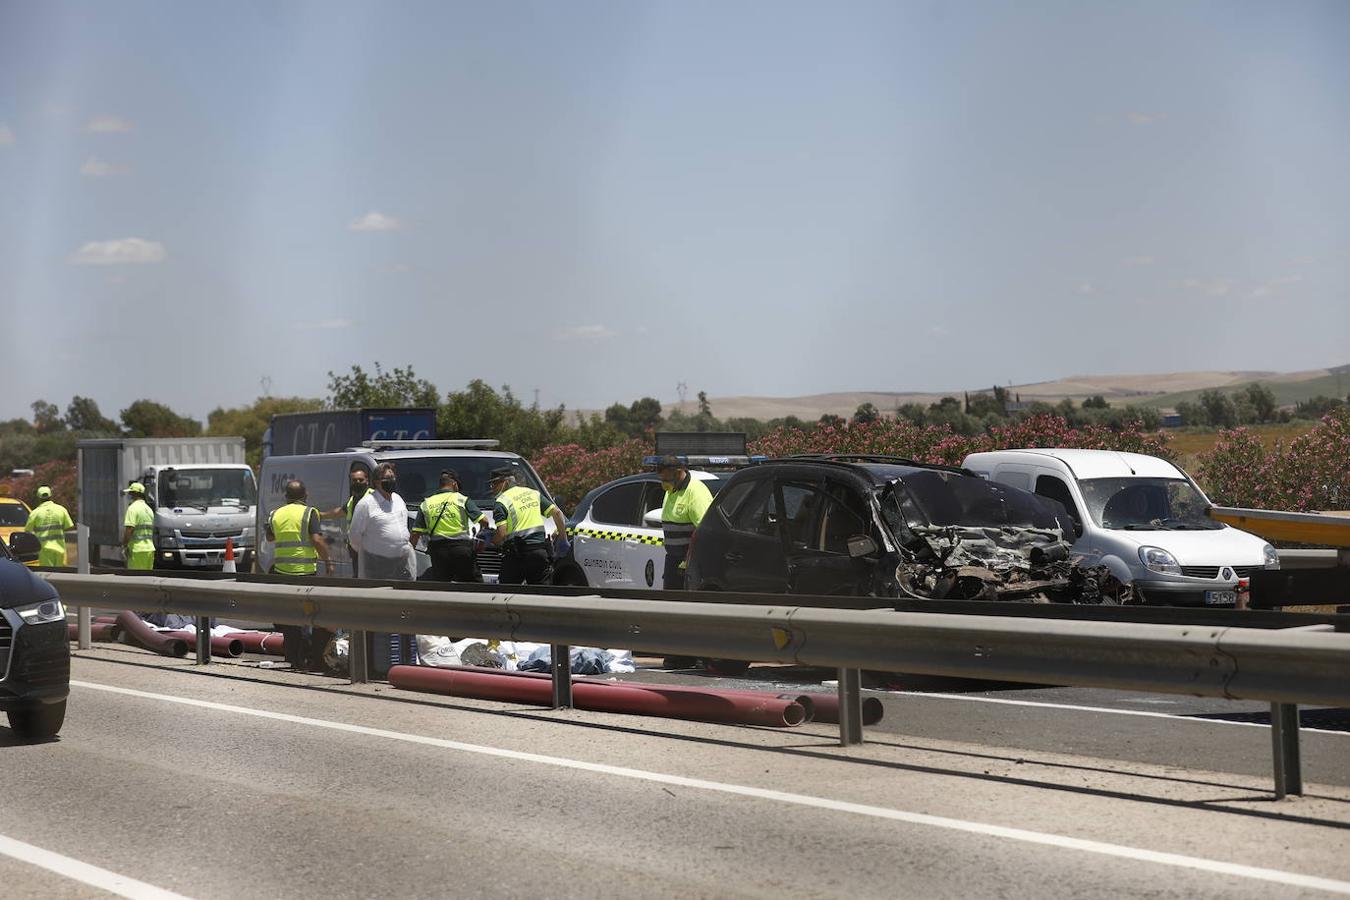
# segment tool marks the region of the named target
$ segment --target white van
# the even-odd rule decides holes
[[[335,577],[353,577],[347,546],[348,523],[344,507],[350,495],[350,472],[361,467],[370,475],[381,462],[392,462],[397,469],[397,492],[408,506],[410,528],[422,501],[439,490],[439,473],[450,468],[458,474],[461,491],[472,499],[490,518],[495,500],[487,484],[491,470],[508,465],[517,471],[517,484],[540,491],[547,500],[552,498],[537,473],[526,460],[514,453],[493,450],[497,441],[446,441],[369,442],[346,451],[292,456],[271,456],[263,460],[258,488],[257,535],[263,535],[272,511],[284,504],[285,483],[296,478],[306,485],[309,504],[321,512],[321,527],[336,565]],[[495,582],[500,571],[500,550],[485,547],[479,554],[479,566],[487,582]],[[257,553],[258,571],[267,572],[273,562],[274,544],[260,538]],[[431,563],[423,549],[417,551],[419,577]],[[546,519],[546,531],[551,535],[555,529],[551,519]]]
[[[1087,566],[1106,565],[1120,581],[1133,585],[1148,604],[1234,606],[1247,587],[1253,570],[1280,568],[1276,549],[1260,538],[1208,518],[1205,511],[1212,504],[1186,472],[1167,461],[1147,455],[1105,450],[1061,449],[1018,449],[970,454],[962,465],[983,477],[1060,501],[1074,521],[1078,535],[1072,550]]]

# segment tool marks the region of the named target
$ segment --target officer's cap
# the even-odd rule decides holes
[[[500,479],[514,477],[516,473],[512,467],[508,466],[504,466],[492,470],[489,477],[489,483],[494,482]]]
[[[51,497],[52,493],[50,487],[44,485],[39,487],[36,492],[37,499],[47,499]]]
[[[145,488],[141,482],[132,482],[123,492],[124,494],[128,493],[133,494],[144,494]]]
[[[678,469],[685,467],[685,463],[677,456],[669,454],[657,458],[654,466],[657,470],[669,468]]]

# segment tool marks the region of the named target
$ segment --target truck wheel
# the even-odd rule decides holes
[[[67,700],[62,700],[57,703],[40,705],[18,710],[12,710],[7,713],[11,729],[21,738],[27,740],[44,739],[54,737],[61,729],[66,711]]]

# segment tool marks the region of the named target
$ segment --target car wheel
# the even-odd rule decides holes
[[[57,703],[40,705],[23,709],[9,711],[7,715],[12,730],[21,738],[27,740],[44,739],[54,737],[61,729],[65,716],[67,701],[62,700]]]

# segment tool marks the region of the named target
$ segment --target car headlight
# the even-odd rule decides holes
[[[1264,569],[1276,570],[1281,568],[1280,563],[1279,554],[1273,546],[1269,544],[1265,544],[1263,548],[1264,562]]]
[[[1169,552],[1161,548],[1149,546],[1144,546],[1139,549],[1139,556],[1141,561],[1148,570],[1159,574],[1176,575],[1182,575],[1181,567],[1173,555]]]
[[[14,607],[15,611],[26,624],[33,625],[58,621],[64,621],[66,614],[64,607],[60,600],[54,598],[37,603]]]

